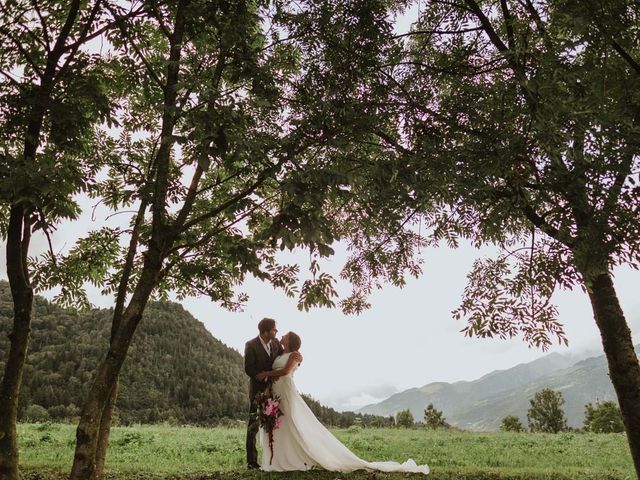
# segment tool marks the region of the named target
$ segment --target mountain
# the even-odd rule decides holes
[[[460,428],[474,430],[497,430],[503,417],[514,414],[525,424],[529,401],[536,392],[544,388],[550,388],[562,392],[565,401],[564,410],[570,427],[581,427],[584,419],[584,407],[586,403],[607,400],[617,400],[607,373],[608,369],[605,356],[592,357],[575,363],[568,357],[555,353],[529,363],[518,365],[510,369],[492,372],[474,381],[450,383],[434,383],[400,392],[379,403],[360,408],[359,412],[380,415],[394,415],[398,410],[410,409],[416,420],[422,419],[424,408],[430,403],[443,412],[449,423]]]
[[[245,418],[248,405],[246,390],[247,385],[242,356],[213,337],[203,325],[177,303],[151,301],[135,335],[122,371],[119,394],[116,406],[120,423],[168,421],[178,423],[212,424],[224,417]],[[87,312],[74,312],[57,307],[41,297],[35,298],[30,346],[23,375],[19,412],[22,417],[30,405],[38,405],[45,408],[53,419],[75,418],[91,384],[95,368],[106,352],[111,323],[112,309],[97,309]],[[4,363],[9,347],[8,335],[12,325],[12,303],[8,282],[0,282],[0,372],[4,372]]]
[[[210,425],[235,419],[245,420],[248,408],[247,381],[241,355],[212,336],[205,326],[175,302],[150,302],[134,337],[122,371],[116,408],[118,421],[123,424],[164,422]],[[38,412],[38,419],[71,420],[76,417],[91,384],[95,368],[106,352],[111,325],[112,309],[97,309],[87,312],[76,312],[59,308],[38,295],[35,299],[30,344],[25,366],[19,404],[19,419],[34,420],[34,412]],[[327,425],[349,426],[357,421],[364,425],[374,422],[379,425],[387,425],[390,420],[369,415],[338,412],[305,395],[305,400],[318,419]],[[4,371],[4,363],[9,347],[8,335],[12,327],[13,307],[8,283],[0,280],[0,377]]]

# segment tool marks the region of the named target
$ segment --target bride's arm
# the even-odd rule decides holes
[[[296,364],[299,364],[302,360],[302,355],[298,352],[293,352],[289,357],[285,366],[281,369],[262,372],[258,376],[268,377],[274,379],[287,375],[292,371]]]

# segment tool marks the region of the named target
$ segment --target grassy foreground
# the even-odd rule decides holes
[[[540,434],[484,433],[383,429],[350,428],[333,430],[334,434],[359,456],[367,460],[389,460],[402,461],[412,457],[418,464],[427,463],[431,468],[430,480],[630,480],[636,478],[624,434]],[[245,470],[244,465],[244,449],[245,431],[240,428],[214,428],[160,426],[117,427],[113,429],[107,461],[107,478],[116,480],[173,479],[190,480],[265,479],[348,480],[426,478],[420,475],[356,472],[348,474],[321,471],[272,474]],[[75,438],[75,427],[70,425],[48,424],[21,424],[18,429],[23,478],[35,480],[66,478],[70,469]]]

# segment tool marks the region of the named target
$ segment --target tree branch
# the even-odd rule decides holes
[[[30,284],[27,270],[23,260],[26,256],[23,251],[23,237],[26,224],[23,205],[19,204],[10,205],[9,219],[6,237],[6,256],[7,274],[12,288],[29,288]]]
[[[398,80],[388,73],[383,70],[377,70],[394,83],[404,96],[410,103],[409,104],[420,111],[425,114],[431,115],[432,117],[457,130],[480,138],[484,138],[484,132],[467,127],[462,127],[457,123],[452,122],[451,120],[437,111],[426,107],[421,103],[414,100],[411,95],[402,84],[399,83]]]
[[[125,38],[129,41],[129,44],[139,58],[143,63],[148,74],[160,88],[164,92],[166,87],[158,75],[129,34],[124,22],[125,18],[118,15],[113,8],[107,5],[107,8],[111,13],[116,24]]]
[[[31,0],[31,3],[40,21],[42,28],[45,41],[46,49],[47,53],[51,52],[50,51],[50,42],[51,42],[46,23],[39,8],[37,0]]]
[[[602,209],[605,215],[609,215],[619,197],[627,177],[631,174],[631,168],[633,164],[634,156],[633,152],[627,152],[618,170],[613,184],[610,188],[607,195]]]
[[[469,28],[455,30],[439,30],[435,29],[429,30],[413,30],[409,32],[392,36],[391,38],[396,39],[414,35],[438,35],[461,34],[468,33],[472,32],[481,31],[483,27],[473,27]]]
[[[531,1],[532,0],[524,0],[524,7],[530,14],[533,18],[535,24],[542,37],[546,47],[551,51],[552,49],[552,42],[550,38],[540,15]],[[519,2],[522,4],[522,1]]]
[[[22,22],[21,22],[16,19],[14,23],[22,28],[24,32],[26,32],[31,39],[35,42],[40,45],[48,52],[49,47],[44,40],[36,35],[27,25]]]
[[[0,70],[0,74],[1,74],[6,78],[7,78],[12,85],[16,87],[22,91],[24,91],[24,85],[23,85],[15,79],[8,73],[2,70]]]
[[[87,41],[86,37],[92,25],[99,10],[100,5],[103,0],[96,0],[93,8],[79,36],[78,41],[73,44],[73,47],[67,49],[63,47],[63,51],[69,51],[69,53],[62,67],[61,67],[56,75],[58,78],[62,76],[70,64],[74,57],[78,49],[83,43]]]
[[[512,16],[508,6],[507,0],[500,0],[500,3],[503,16],[507,33],[508,44],[509,48],[512,52],[516,52],[516,47]]]
[[[282,161],[272,167],[265,170],[260,174],[255,182],[225,202],[213,209],[185,223],[179,233],[183,233],[193,226],[206,220],[214,217],[254,192],[269,178],[271,173],[279,168],[283,162]]]
[[[23,272],[24,278],[28,280],[30,277],[28,269],[28,258],[29,246],[32,234],[31,229],[32,221],[30,215],[24,215],[23,222],[23,232],[21,245],[22,263]]]
[[[173,135],[177,113],[177,92],[180,74],[180,63],[183,45],[183,38],[186,22],[185,9],[189,0],[180,0],[177,6],[174,24],[174,30],[169,42],[170,50],[166,65],[166,88],[164,88],[164,101],[162,121],[160,147],[156,156],[156,169],[154,185],[152,211],[152,242],[160,242],[166,235],[166,202],[169,178],[169,169],[171,161],[171,150],[174,144]]]
[[[611,44],[616,52],[619,54],[622,59],[626,61],[637,74],[640,74],[640,65],[616,40],[612,40]]]
[[[72,29],[78,14],[80,6],[80,0],[72,0],[70,7],[69,12],[51,53],[48,57],[48,63],[47,68],[49,68],[49,61],[53,61],[55,63],[53,67],[55,68],[59,59],[64,52],[65,45]]]
[[[249,167],[244,167],[231,174],[224,178],[208,186],[203,188],[197,192],[198,195],[212,189],[217,187],[237,177],[248,170]]]
[[[232,221],[208,232],[208,233],[195,242],[190,244],[187,243],[174,246],[171,250],[172,253],[176,253],[179,249],[185,249],[180,253],[179,258],[169,263],[165,268],[165,275],[176,264],[179,259],[184,259],[189,252],[198,247],[207,243],[211,239],[220,233],[227,230],[242,221],[258,209],[263,207],[263,205],[274,198],[276,196],[272,196],[265,199],[241,215],[237,217]]]
[[[12,41],[26,61],[33,69],[37,76],[41,79],[44,77],[42,72],[27,50],[24,47],[21,42],[15,39],[8,30],[1,26],[0,27],[0,34],[2,34]]]
[[[522,211],[528,220],[534,225],[552,238],[563,243],[569,247],[573,247],[574,243],[573,239],[565,237],[559,230],[551,225],[531,207],[531,205],[523,198],[525,201],[521,208]]]
[[[181,231],[183,225],[191,211],[198,191],[198,186],[203,173],[202,167],[198,164],[193,176],[183,205],[171,229],[177,232]]]
[[[484,13],[478,4],[475,0],[465,0],[468,5],[480,22],[484,30],[491,42],[505,58],[520,81],[527,97],[529,96],[524,86],[525,74],[524,69],[517,59],[515,50],[506,46],[493,27],[489,18]],[[505,19],[508,35],[513,35],[511,21],[507,21],[506,18],[512,19],[507,9]],[[509,43],[513,40],[515,46],[515,39],[509,39]],[[506,8],[506,0],[501,0],[501,3],[505,3]]]
[[[480,22],[483,29],[495,47],[506,56],[509,62],[509,48],[507,47],[494,29],[488,17],[484,13],[478,4],[475,0],[465,0],[470,9]]]
[[[378,137],[404,154],[409,155],[413,155],[416,153],[408,149],[401,145],[394,139],[392,137],[381,130],[377,130],[375,133]]]
[[[66,46],[65,51],[68,51],[76,48],[82,44],[87,42],[101,35],[115,26],[117,26],[117,21],[115,20],[106,24],[102,27],[95,31],[89,34],[81,41],[79,40]],[[132,11],[127,14],[120,17],[121,20],[127,20],[135,17],[144,11],[144,8],[141,7],[140,9]]]
[[[151,13],[156,20],[166,38],[171,38],[171,32],[164,22],[160,13],[157,8],[156,2],[146,2],[149,9]]]
[[[117,292],[112,324],[111,335],[111,342],[119,328],[125,303],[129,280],[134,266],[135,255],[137,251],[140,231],[142,226],[147,205],[146,199],[142,199],[139,207],[129,243],[127,254],[120,279]]]

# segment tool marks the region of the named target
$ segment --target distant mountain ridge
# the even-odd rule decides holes
[[[577,362],[560,354],[553,353],[529,363],[521,364],[509,369],[492,372],[476,380],[451,383],[437,382],[399,392],[381,402],[363,407],[358,412],[380,415],[394,415],[397,411],[409,408],[417,421],[422,419],[424,409],[430,402],[443,412],[449,423],[460,428],[472,430],[497,430],[503,417],[514,414],[525,424],[529,401],[536,392],[544,388],[550,388],[562,392],[565,401],[564,410],[570,427],[581,427],[584,419],[584,407],[586,403],[607,400],[617,401],[609,376],[605,355],[585,359]]]

